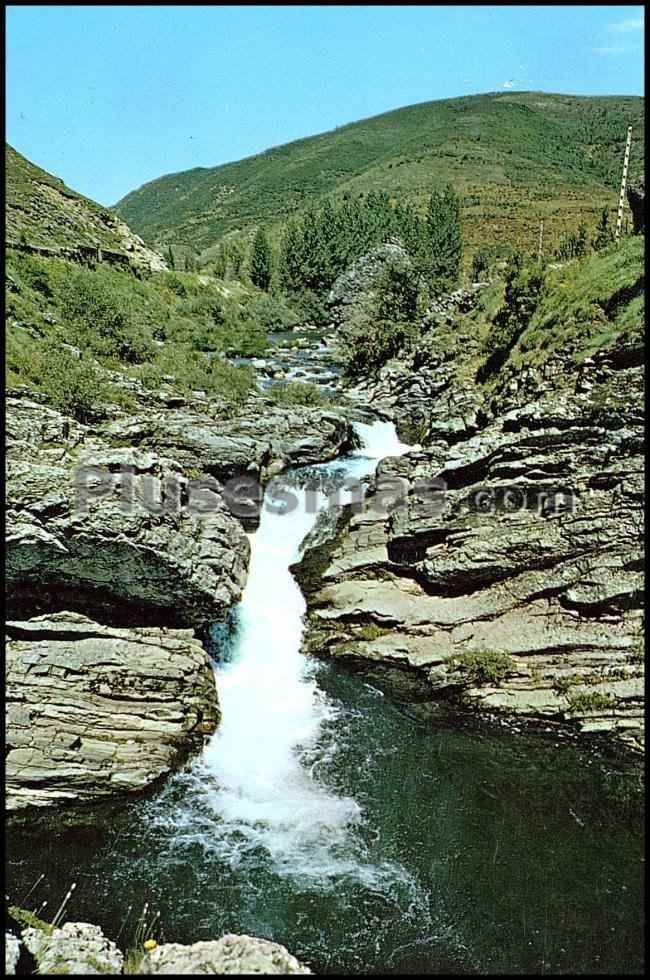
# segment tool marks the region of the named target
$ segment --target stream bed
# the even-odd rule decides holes
[[[298,472],[290,480],[298,506],[287,511],[286,498],[268,488],[259,528],[251,537],[251,568],[244,596],[229,625],[215,628],[214,650],[223,721],[201,757],[146,798],[124,801],[117,810],[77,826],[8,827],[8,895],[18,903],[42,873],[46,876],[27,904],[36,908],[44,899],[55,909],[73,880],[77,884],[67,918],[96,923],[123,948],[129,945],[143,904],[158,913],[157,941],[191,943],[234,931],[274,939],[320,974],[639,973],[643,971],[643,819],[639,769],[589,752],[585,747],[527,734],[473,732],[417,720],[369,685],[329,663],[305,659],[300,652],[304,599],[289,570],[326,499],[307,490]],[[335,481],[370,476],[381,457],[406,451],[389,423],[358,424],[365,447],[345,459],[314,468]]]

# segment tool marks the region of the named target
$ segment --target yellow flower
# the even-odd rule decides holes
[[[154,950],[157,946],[157,941],[154,939],[149,939],[144,942],[144,946],[145,950]]]

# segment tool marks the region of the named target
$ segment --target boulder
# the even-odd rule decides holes
[[[73,974],[86,975],[109,974],[121,974],[124,960],[123,955],[113,942],[106,938],[99,927],[90,924],[67,922],[63,926],[47,931],[40,928],[28,927],[22,933],[24,944],[36,959],[39,974]]]
[[[214,673],[206,652],[190,631],[149,628],[122,629],[100,625],[76,613],[64,612],[6,624],[6,797],[8,810],[85,802],[127,792],[140,792],[180,765],[191,752],[198,751],[219,723],[219,709]]]
[[[220,940],[198,942],[191,945],[164,944],[147,953],[143,959],[138,970],[139,974],[193,975],[212,974],[266,975],[287,974],[311,974],[310,970],[289,953],[284,946],[270,941],[243,935],[226,934]]]

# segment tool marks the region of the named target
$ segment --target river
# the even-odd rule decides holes
[[[243,600],[229,622],[214,628],[214,649],[223,720],[202,756],[147,799],[125,801],[118,811],[81,827],[8,829],[9,896],[17,902],[43,872],[46,877],[29,903],[57,905],[72,880],[78,883],[67,918],[99,923],[108,935],[127,947],[144,903],[159,914],[158,941],[190,942],[219,937],[224,931],[243,932],[280,941],[318,973],[640,973],[643,967],[643,822],[636,770],[589,753],[585,748],[524,734],[480,733],[419,722],[372,687],[328,663],[305,659],[300,652],[305,601],[289,570],[327,498],[306,488],[315,471],[335,482],[370,475],[381,457],[405,452],[390,423],[357,424],[365,446],[345,459],[291,475],[297,506],[287,512],[281,494],[267,488],[259,529],[251,535],[251,565]]]

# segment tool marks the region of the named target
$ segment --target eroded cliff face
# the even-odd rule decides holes
[[[6,623],[6,802],[9,810],[94,801],[122,792],[140,792],[179,765],[190,752],[199,750],[218,724],[219,708],[214,674],[207,655],[192,631],[149,628],[120,629],[98,624],[79,614],[65,612]]]
[[[643,745],[643,351],[619,345],[579,364],[558,356],[537,374],[531,373],[495,396],[462,381],[451,357],[444,356],[418,371],[398,364],[385,369],[373,388],[380,406],[407,433],[416,417],[427,444],[402,457],[383,461],[364,512],[341,514],[333,538],[309,548],[298,576],[308,597],[309,619],[305,650],[319,656],[334,656],[363,672],[404,702],[451,702],[462,711],[478,709],[506,721],[525,719],[550,727],[561,726],[585,733],[607,733],[636,750]],[[405,497],[390,515],[380,511],[399,480]]]

